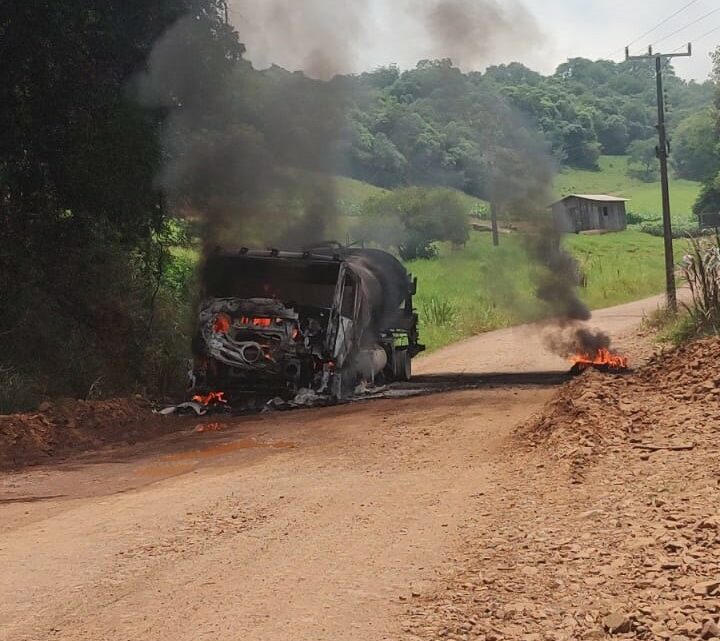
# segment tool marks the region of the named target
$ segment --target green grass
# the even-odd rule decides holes
[[[521,236],[502,236],[500,248],[493,248],[489,234],[474,234],[466,248],[459,250],[443,247],[439,259],[411,261],[406,265],[419,279],[416,306],[420,314],[422,340],[433,350],[474,334],[537,319],[549,312],[535,298],[532,276],[536,267],[526,254]],[[661,293],[664,287],[663,240],[635,230],[597,236],[578,235],[566,237],[565,245],[577,258],[586,277],[587,286],[580,289],[580,297],[593,309],[616,305]],[[678,257],[684,252],[684,242],[675,242]]]
[[[335,187],[336,191],[338,208],[341,215],[346,216],[355,216],[360,214],[363,203],[369,198],[386,194],[387,190],[372,185],[361,181],[345,177],[335,177]]]
[[[526,318],[536,316],[539,311],[531,294],[531,268],[519,238],[513,237],[504,238],[500,248],[493,250],[489,234],[474,234],[465,249],[456,250],[443,246],[439,257],[434,260],[417,260],[406,263],[408,270],[418,277],[418,293],[414,301],[421,317],[421,337],[429,349],[435,349],[474,334],[519,323]],[[453,311],[440,323],[434,310],[449,307]]]
[[[656,237],[637,231],[628,231],[602,235],[573,235],[565,237],[565,246],[576,258],[587,280],[587,287],[581,288],[581,297],[592,310],[624,303],[661,293],[665,286],[663,238]],[[687,241],[676,240],[674,245],[676,260],[680,260],[687,247]]]
[[[627,210],[649,219],[660,218],[662,213],[660,182],[644,183],[627,175],[628,158],[624,156],[601,156],[599,165],[602,171],[565,170],[558,175],[555,182],[555,193],[560,197],[573,193],[611,194],[630,199]],[[685,223],[693,221],[692,207],[699,193],[700,184],[692,181],[670,178],[671,209],[674,222]]]

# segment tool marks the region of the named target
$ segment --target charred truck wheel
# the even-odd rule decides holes
[[[346,248],[333,244],[303,252],[261,251],[218,251],[206,259],[202,274],[203,301],[200,307],[198,328],[193,344],[195,356],[192,378],[207,391],[224,391],[229,398],[244,393],[264,393],[291,397],[303,389],[330,396],[345,396],[361,381],[377,384],[390,380],[408,380],[411,372],[411,359],[425,349],[419,342],[417,317],[412,301],[417,285],[396,258],[380,250]]]
[[[404,348],[400,348],[395,351],[394,372],[395,380],[405,382],[410,381],[412,374],[412,362],[408,350]]]

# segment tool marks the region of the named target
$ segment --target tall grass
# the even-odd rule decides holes
[[[720,235],[716,234],[712,239],[704,238],[690,238],[690,251],[683,259],[680,265],[684,279],[690,288],[691,296],[691,303],[686,305],[696,333],[713,333],[717,334],[720,329]]]
[[[439,326],[444,326],[449,324],[455,320],[457,316],[457,310],[455,304],[447,299],[433,296],[429,301],[424,301],[422,305],[422,321],[427,324]]]

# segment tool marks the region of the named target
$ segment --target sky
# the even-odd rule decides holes
[[[668,52],[695,40],[693,57],[676,59],[674,63],[677,73],[686,79],[705,80],[711,69],[709,53],[720,41],[720,2],[716,0],[466,0],[230,0],[230,15],[248,49],[247,57],[260,69],[274,63],[291,70],[301,69],[316,77],[329,77],[336,73],[355,73],[395,63],[403,69],[414,67],[420,59],[451,57],[463,70],[482,70],[489,65],[517,61],[546,74],[552,73],[559,64],[572,57],[623,59],[625,45],[636,40],[631,52],[643,53],[649,44],[657,42],[656,50]],[[687,8],[648,35],[638,37],[688,4]],[[699,39],[716,27],[716,32]]]

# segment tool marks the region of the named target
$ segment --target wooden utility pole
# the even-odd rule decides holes
[[[670,151],[667,135],[665,116],[665,101],[663,87],[662,67],[664,60],[680,57],[688,57],[692,55],[692,47],[689,43],[687,53],[672,53],[666,54],[654,53],[651,45],[646,55],[638,56],[630,56],[628,46],[626,50],[626,60],[655,60],[657,91],[658,125],[659,144],[656,151],[660,164],[662,199],[665,259],[667,307],[673,312],[677,310],[677,301],[675,277],[675,270],[669,190],[668,165],[668,158]]]
[[[494,198],[490,204],[491,223],[492,235],[492,242],[495,247],[499,246],[499,235],[498,231],[497,210],[497,205]]]

